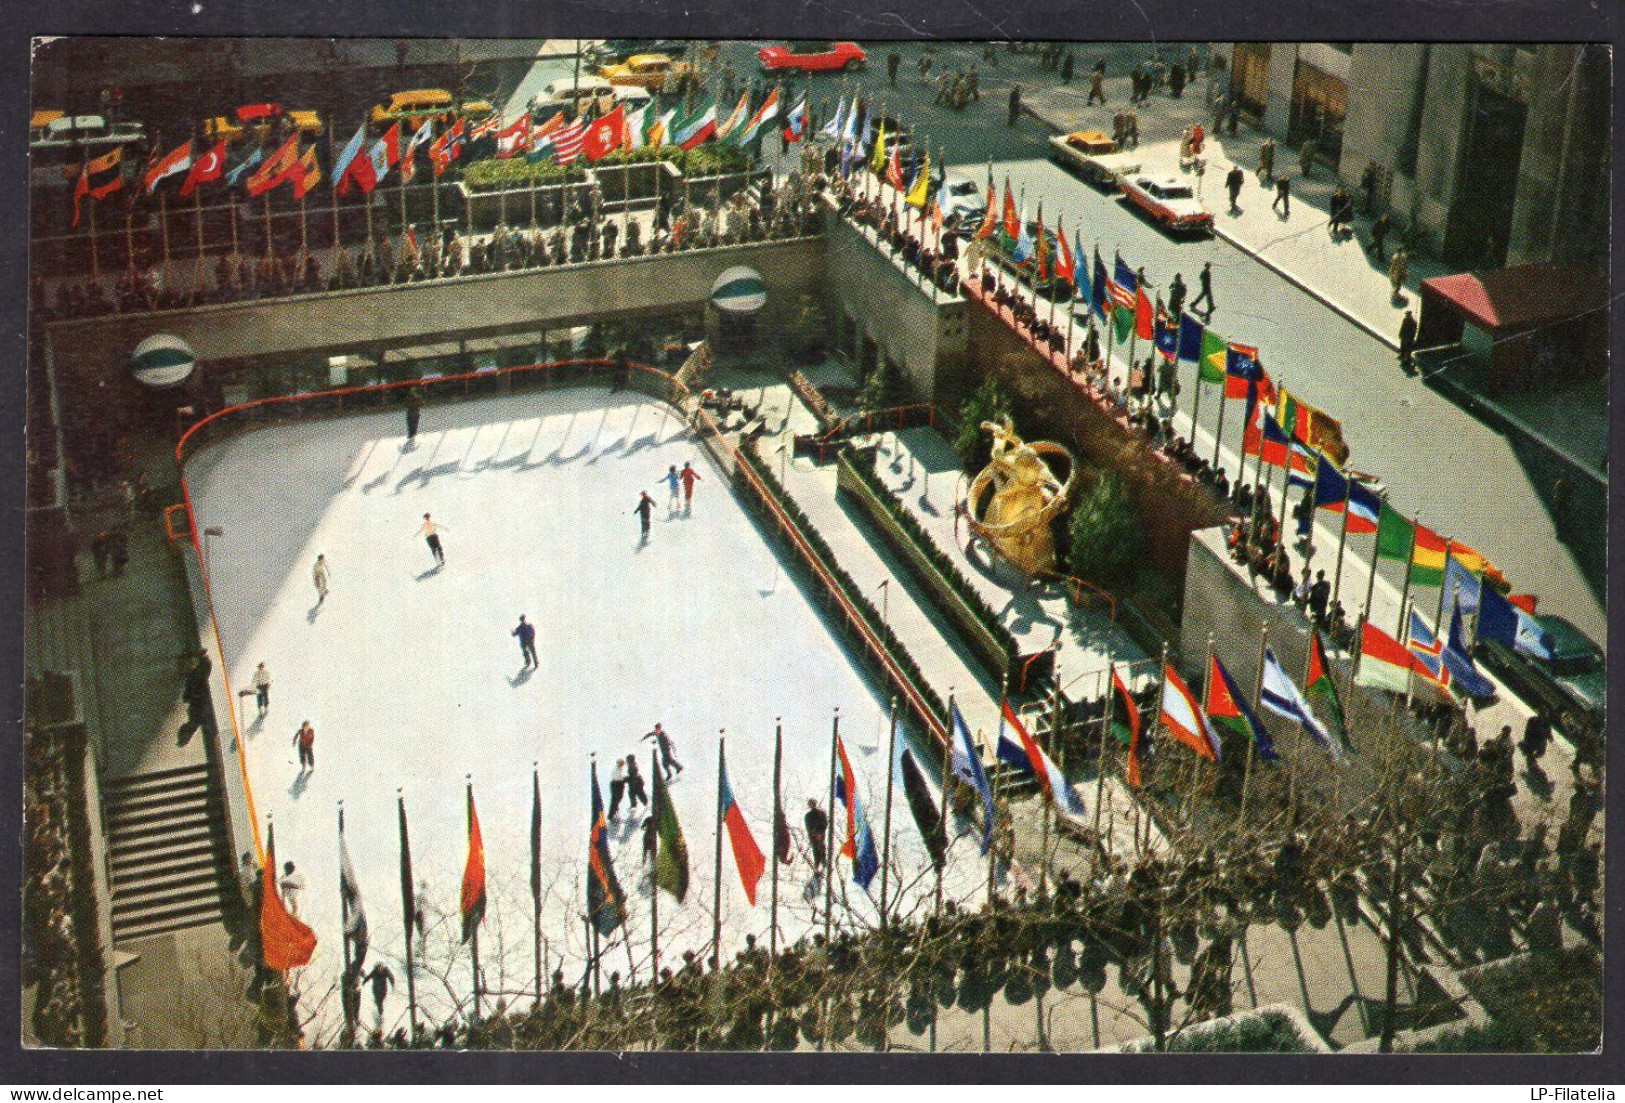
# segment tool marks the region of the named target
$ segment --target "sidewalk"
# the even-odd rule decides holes
[[[1331,168],[1319,163],[1306,178],[1298,161],[1298,151],[1277,142],[1276,171],[1292,179],[1290,216],[1273,211],[1274,190],[1257,175],[1258,151],[1264,135],[1245,127],[1234,136],[1208,134],[1204,147],[1207,168],[1201,177],[1188,174],[1214,216],[1215,235],[1245,253],[1397,353],[1399,328],[1407,309],[1420,312],[1420,282],[1459,270],[1412,250],[1401,298],[1393,297],[1385,263],[1369,252],[1371,218],[1356,216],[1354,237],[1333,240],[1328,228],[1330,199],[1339,181]],[[1606,485],[1608,434],[1606,387],[1591,383],[1494,399],[1478,391],[1469,371],[1457,371],[1446,365],[1431,375],[1431,385],[1485,419],[1539,442],[1582,472]],[[1178,101],[1158,94],[1136,107],[1145,139],[1138,148],[1146,166],[1178,170],[1179,133],[1197,123],[1212,131],[1211,112],[1194,88]],[[1111,133],[1113,114],[1127,103],[1128,79],[1107,80],[1107,105],[1086,106],[1086,89],[1076,86],[1037,88],[1025,96],[1025,111],[1059,134],[1089,127]],[[1229,209],[1223,180],[1234,164],[1248,175],[1236,209]],[[1397,227],[1386,243],[1389,257],[1398,245]],[[1358,208],[1361,196],[1356,182],[1346,185]]]

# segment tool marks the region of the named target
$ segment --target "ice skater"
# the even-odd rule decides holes
[[[701,478],[698,472],[693,469],[690,462],[685,462],[681,471],[678,476],[682,484],[684,496],[684,509],[686,513],[691,511],[694,486]]]
[[[263,717],[268,713],[271,681],[265,662],[258,664],[252,679],[252,685],[256,695],[258,712],[258,717]]]
[[[655,507],[655,500],[645,491],[640,493],[640,499],[632,512],[639,514],[640,518],[642,542],[646,543],[649,537],[652,511]]]
[[[819,806],[816,798],[809,798],[807,811],[804,817],[804,825],[807,832],[813,867],[815,877],[823,871],[827,862],[826,837],[829,826],[828,816]]]
[[[681,482],[681,478],[675,465],[670,465],[667,474],[661,477],[660,481],[667,484],[669,488],[668,509],[674,511],[678,505]]]
[[[304,876],[297,872],[295,865],[291,860],[284,863],[283,874],[278,883],[284,905],[292,916],[298,917],[300,897],[306,886]]]
[[[375,1005],[375,1019],[378,1031],[382,1030],[384,1004],[387,993],[394,985],[394,975],[385,963],[379,961],[363,979],[370,983],[371,991]]]
[[[627,771],[624,758],[618,758],[611,776],[610,785],[610,800],[608,818],[613,821],[617,818],[619,806],[625,796]]]
[[[424,536],[437,566],[445,566],[445,557],[439,534],[444,527],[432,521],[430,513],[423,514],[423,522],[417,534]]]
[[[407,447],[409,451],[414,445],[421,417],[421,400],[416,388],[409,389],[406,402],[405,414],[407,430]]]
[[[629,811],[635,811],[640,804],[646,808],[650,807],[644,780],[638,769],[637,759],[635,755],[628,755],[625,760],[627,769],[626,780]]]
[[[650,816],[644,820],[642,827],[642,864],[647,865],[653,864],[658,854],[658,831],[654,817]]]
[[[643,740],[655,740],[660,753],[661,767],[665,780],[670,781],[673,775],[673,769],[679,774],[684,770],[682,764],[676,760],[673,750],[673,745],[668,733],[664,730],[661,723],[656,723],[652,731],[643,736]]]
[[[533,625],[527,622],[526,617],[521,613],[518,625],[510,634],[517,638],[521,647],[524,664],[524,669],[540,668],[535,646],[535,629]]]
[[[324,554],[318,554],[313,567],[313,583],[318,594],[318,605],[323,604],[329,592],[329,570]]]
[[[307,718],[293,737],[293,745],[297,747],[301,774],[315,769],[314,743],[315,735],[313,727]]]

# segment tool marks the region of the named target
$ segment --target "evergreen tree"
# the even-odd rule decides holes
[[[1118,474],[1103,472],[1088,493],[1075,507],[1070,523],[1069,569],[1076,575],[1111,589],[1120,589],[1129,585],[1144,554],[1145,541],[1133,505]]]
[[[960,406],[960,430],[954,443],[964,470],[973,475],[986,466],[990,459],[991,439],[982,426],[984,421],[1002,422],[1011,416],[1010,400],[994,376],[989,375],[977,389]]]

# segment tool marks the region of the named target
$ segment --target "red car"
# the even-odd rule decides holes
[[[853,42],[796,41],[762,48],[756,54],[765,71],[791,70],[805,72],[850,71],[861,67],[866,59],[866,52]]]

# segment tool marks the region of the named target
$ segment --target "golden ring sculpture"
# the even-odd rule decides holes
[[[1023,442],[1007,419],[1003,424],[987,421],[980,426],[993,436],[990,463],[970,482],[966,513],[972,532],[983,537],[994,551],[1030,578],[1055,568],[1056,554],[1050,524],[1067,507],[1078,467],[1068,448],[1051,441]],[[1065,481],[1057,478],[1044,457],[1063,457],[1067,464]],[[981,504],[990,484],[993,492],[985,508]]]

